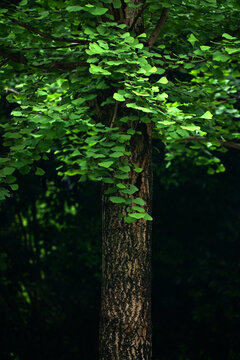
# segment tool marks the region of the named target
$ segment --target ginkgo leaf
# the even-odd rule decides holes
[[[114,196],[110,196],[110,201],[114,203],[119,204],[125,203],[125,199],[122,197]]]
[[[195,42],[199,40],[192,34],[190,34],[189,38],[188,36],[188,40],[194,47]]]
[[[168,83],[168,81],[166,77],[161,77],[157,82],[157,83],[166,84]]]
[[[201,117],[201,118],[208,119],[212,119],[213,115],[210,111],[206,111]]]
[[[122,101],[120,102],[124,101],[125,101],[125,100],[124,96],[118,93],[114,93],[113,96],[114,99],[118,101]]]
[[[113,161],[106,161],[104,162],[100,162],[98,165],[105,168],[109,168],[113,163]]]

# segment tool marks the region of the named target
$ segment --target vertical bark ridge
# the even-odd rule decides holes
[[[111,203],[108,198],[103,193],[103,268],[100,336],[100,360],[151,360],[151,354],[151,271],[151,222],[140,219],[136,223],[128,224],[118,218],[119,206]],[[144,170],[140,174],[130,173],[130,183],[138,186],[139,190],[137,195],[145,200],[147,213],[151,213],[152,183],[151,146],[151,124],[141,124],[142,135],[134,135],[131,145],[131,160]]]

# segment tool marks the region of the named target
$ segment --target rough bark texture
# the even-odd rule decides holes
[[[120,207],[109,202],[108,197],[103,194],[103,269],[101,311],[100,338],[100,360],[151,360],[151,340],[152,336],[151,321],[151,221],[139,220],[135,223],[129,224],[118,218]],[[151,214],[152,182],[151,149],[151,124],[142,124],[142,134],[134,137],[131,144],[132,161],[145,170],[140,174],[132,173],[130,181],[140,189],[137,195],[146,201],[146,211]]]

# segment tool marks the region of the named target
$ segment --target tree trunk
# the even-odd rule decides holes
[[[151,325],[151,221],[139,220],[135,223],[128,224],[118,217],[119,212],[123,209],[110,202],[108,197],[103,192],[102,229],[103,229],[102,278],[101,311],[100,334],[100,360],[151,360],[151,352],[152,332]],[[140,173],[130,173],[130,183],[139,188],[138,196],[146,201],[146,212],[151,213],[152,185],[151,142],[151,124],[141,124],[142,135],[134,135],[130,147],[132,155],[131,160],[144,170]]]

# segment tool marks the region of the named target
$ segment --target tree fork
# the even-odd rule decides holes
[[[141,219],[134,223],[128,224],[118,217],[119,212],[126,214],[126,210],[110,202],[108,196],[104,195],[105,186],[103,186],[102,205],[102,227],[103,235],[102,272],[101,314],[100,329],[100,360],[151,360],[152,342],[151,309],[151,222]],[[152,189],[151,135],[151,124],[141,124],[142,135],[134,135],[130,146],[131,154],[131,160],[144,170],[139,174],[130,172],[130,183],[136,185],[139,189],[138,196],[146,201],[146,212],[151,213]]]

